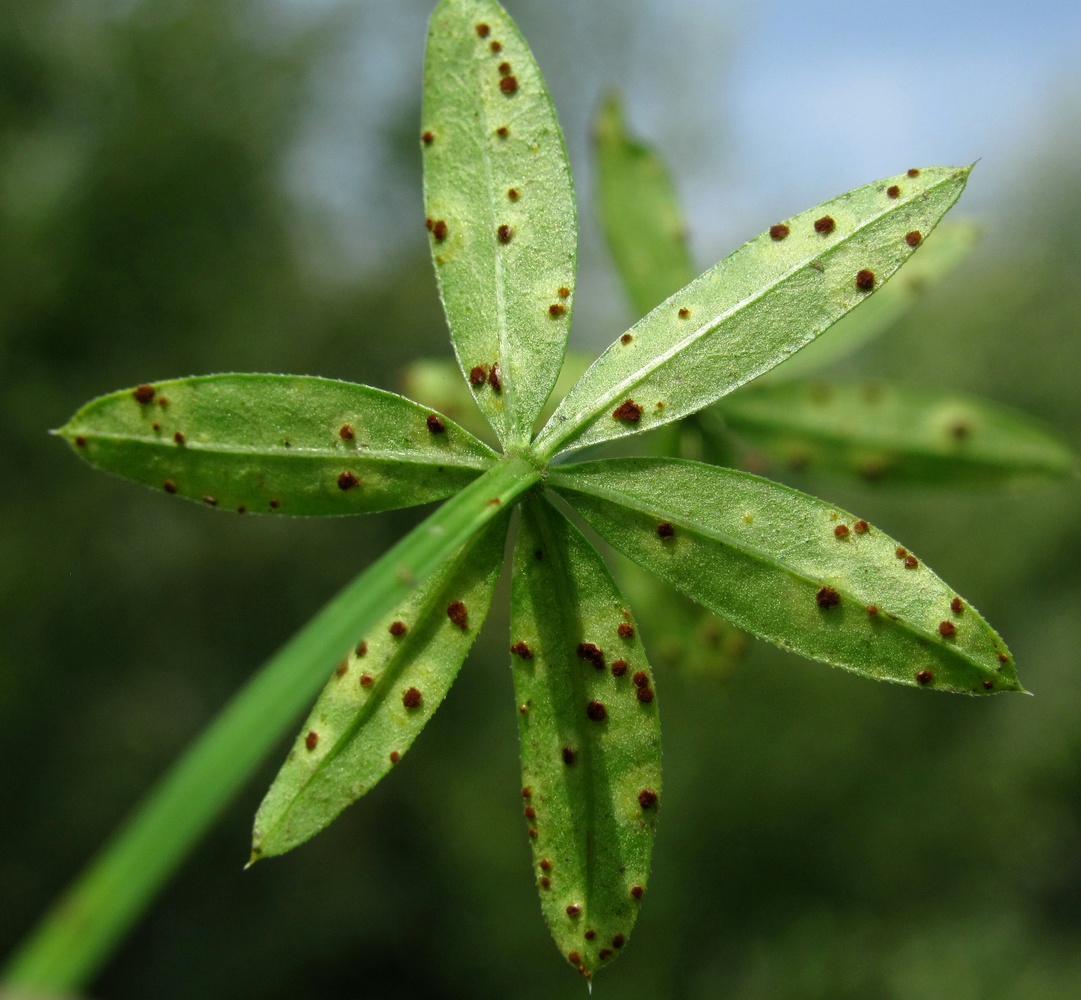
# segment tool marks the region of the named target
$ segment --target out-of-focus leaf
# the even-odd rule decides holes
[[[677,460],[630,459],[582,464],[553,471],[549,480],[606,541],[707,607],[758,636],[797,653],[877,679],[972,694],[1021,689],[1006,645],[981,616],[914,556],[876,528],[820,500],[749,474]]]
[[[961,194],[971,168],[931,168],[864,186],[776,226],[752,240],[655,309],[605,351],[563,401],[538,438],[538,449],[544,456],[645,430],[697,411],[780,363],[865,299],[897,270]]]
[[[474,479],[497,459],[490,449],[453,422],[403,397],[365,386],[315,377],[230,374],[166,381],[104,396],[85,405],[59,432],[90,464],[158,489],[224,509],[304,515],[353,514],[411,506],[447,497]]]
[[[825,369],[879,336],[919,302],[925,293],[950,274],[967,259],[977,242],[979,227],[970,221],[948,221],[939,226],[929,240],[924,243],[892,281],[861,308],[845,316],[825,335],[820,337],[771,373],[769,379],[800,378]]]
[[[620,99],[612,93],[605,101],[594,124],[594,145],[597,168],[598,206],[602,229],[619,275],[637,316],[643,315],[693,279],[695,272],[687,244],[686,229],[675,188],[665,163],[651,148],[631,138],[625,129]]]
[[[794,466],[857,474],[865,478],[948,485],[1004,485],[1076,474],[1076,461],[1069,448],[1032,418],[992,403],[929,389],[903,387],[879,383],[796,382],[747,387],[716,406],[730,427],[749,440],[756,450],[772,459]]]
[[[568,520],[539,497],[526,500],[514,554],[511,647],[523,770],[523,802],[544,915],[560,951],[587,976],[614,958],[630,934],[647,883],[660,790],[660,730],[652,677],[630,610],[597,551]]]
[[[422,131],[425,199],[435,268],[457,358],[483,412],[506,447],[525,444],[560,371],[569,330],[576,261],[576,208],[563,138],[546,86],[528,47],[502,6],[490,0],[442,0],[431,16],[427,43]]]
[[[275,856],[294,848],[328,825],[343,809],[372,788],[400,759],[445,697],[486,616],[502,562],[507,515],[493,521],[440,570],[373,626],[342,661],[320,696],[257,813],[253,835],[253,858]]]

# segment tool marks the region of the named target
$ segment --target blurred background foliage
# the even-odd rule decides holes
[[[415,135],[426,2],[359,5],[251,0],[0,0],[0,803],[0,954],[7,953],[151,783],[250,672],[334,592],[424,512],[345,520],[287,521],[208,512],[91,472],[46,435],[89,397],[142,381],[208,371],[257,370],[327,375],[392,387],[407,360],[448,350],[424,242]],[[641,997],[824,998],[1073,998],[1081,994],[1081,524],[1076,483],[1013,494],[906,490],[827,477],[811,468],[773,473],[867,518],[903,540],[984,613],[1010,643],[1031,697],[970,700],[872,684],[757,644],[729,670],[679,669],[656,636],[665,727],[666,799],[651,888],[633,943],[598,988]],[[269,764],[176,878],[89,992],[103,998],[581,996],[582,985],[555,954],[537,908],[522,825],[504,600],[444,707],[396,775],[298,853],[243,873],[252,813],[279,761]],[[983,212],[984,245],[955,278],[931,292],[895,333],[845,363],[845,371],[979,393],[1043,417],[1081,452],[1081,242],[1081,165],[1077,102],[1062,99],[1041,145],[1031,144],[1008,192]],[[582,194],[582,292],[600,304],[579,311],[576,345],[594,352],[632,318],[616,297],[590,209],[585,129],[593,108],[566,100],[610,84],[621,50],[657,24],[651,3],[513,6],[554,85]],[[343,173],[337,194],[362,209],[345,213],[304,187],[322,136],[353,127],[351,110],[366,109],[353,176]],[[342,98],[338,83],[354,39],[394,19],[409,45],[366,55],[365,78],[386,84]],[[655,98],[673,119],[724,121],[724,95],[690,109],[679,64]],[[682,132],[672,141],[681,158],[696,152]],[[775,217],[806,206],[777,199]],[[603,25],[604,52],[587,49]],[[692,230],[717,228],[690,212]]]

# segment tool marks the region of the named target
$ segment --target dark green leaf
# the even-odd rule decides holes
[[[93,465],[159,489],[224,509],[291,514],[354,514],[409,506],[448,497],[495,462],[496,454],[456,424],[400,396],[361,385],[313,377],[229,374],[166,381],[104,396],[87,404],[58,432]]]
[[[523,802],[544,915],[561,952],[587,976],[613,959],[631,931],[647,881],[660,788],[660,731],[652,678],[631,612],[598,553],[567,519],[539,498],[527,499],[514,553],[511,647],[523,770]]]
[[[544,81],[528,47],[504,9],[492,0],[442,0],[432,15],[427,42],[422,137],[426,204],[437,276],[458,361],[481,408],[506,447],[525,444],[560,371],[570,323],[576,259],[576,216],[572,184],[562,134]]]
[[[758,636],[797,653],[877,679],[972,694],[1021,689],[1006,645],[981,616],[922,563],[878,529],[827,503],[749,474],[679,460],[632,459],[604,461],[567,467],[551,474],[548,482],[560,490],[605,540],[707,607]]]

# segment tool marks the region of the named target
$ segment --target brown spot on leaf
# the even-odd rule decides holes
[[[278,509],[280,506],[280,500],[272,498],[268,502],[269,507],[273,509]]]
[[[477,386],[482,386],[486,382],[488,375],[487,367],[482,365],[477,365],[472,368],[469,374],[469,380],[472,385]]]
[[[160,422],[154,421],[151,426],[155,432],[160,432],[161,428]],[[81,440],[84,446],[85,444],[85,439],[81,438],[76,438],[76,444],[78,445]]]
[[[540,887],[546,890],[550,888],[551,881],[549,877],[546,876],[542,876],[539,881]]]
[[[918,231],[913,230],[906,234],[905,241],[909,246],[914,247],[918,246],[922,240],[922,234]]]
[[[531,819],[535,819],[536,815],[536,810],[531,806],[527,806],[524,810],[524,814],[526,818]]]
[[[183,432],[177,430],[173,436],[174,440],[177,445],[184,445],[186,442],[186,437]]]
[[[617,634],[622,638],[630,638],[634,636],[634,629],[632,625],[626,622],[621,622],[617,628]]]
[[[595,939],[596,935],[595,930],[591,929],[587,929],[584,933],[585,939],[590,940]]]
[[[368,648],[368,643],[364,640],[360,640],[355,647],[355,654],[358,658],[363,657],[367,654]]]
[[[141,384],[134,389],[132,394],[136,401],[141,404],[145,404],[151,402],[156,394],[156,390],[152,385],[146,384]]]
[[[1004,664],[1009,662],[1009,658],[1008,654],[1004,653],[999,653],[997,658],[1000,662]]]
[[[613,948],[618,949],[622,948],[625,942],[625,938],[623,934],[616,934],[611,941]]]
[[[582,642],[577,646],[576,653],[579,658],[593,665],[595,669],[602,670],[605,665],[603,651],[593,643]]]
[[[895,550],[895,556],[900,559],[904,559],[908,554],[907,550],[903,547],[897,547]]]
[[[677,314],[679,318],[684,319],[688,318],[690,315],[690,310],[686,308],[680,308]]]
[[[959,596],[955,596],[951,601],[950,605],[951,611],[955,614],[961,614],[964,609],[964,602]]]
[[[598,953],[598,958],[603,961],[608,959],[613,955],[613,951],[608,948],[601,948]]]
[[[916,168],[911,168],[907,170],[907,177],[914,178],[920,175],[920,170]]]
[[[575,763],[575,752],[570,746],[564,746],[561,752],[562,758],[565,765],[570,766]]]
[[[527,660],[533,658],[533,652],[526,642],[519,641],[510,646],[510,652],[514,655]]]
[[[86,438],[80,435],[75,437],[75,445],[80,448],[84,448],[86,445]],[[160,429],[160,424],[159,426],[154,429]]]
[[[503,61],[498,67],[499,73],[503,76],[507,76],[511,74],[512,68],[509,62]]]
[[[388,625],[388,631],[392,636],[399,637],[403,635],[407,632],[407,627],[404,622],[397,620]]]
[[[486,23],[478,23],[475,28],[477,35],[482,38],[487,37],[490,33],[490,26]]]
[[[632,678],[632,682],[635,687],[640,689],[648,687],[650,682],[648,674],[643,671],[637,671]]]
[[[578,951],[573,950],[568,953],[568,959],[571,963],[576,965],[581,962],[581,957]],[[568,912],[569,914],[569,907]]]
[[[864,291],[868,291],[873,289],[875,285],[875,276],[873,272],[867,269],[862,269],[856,274],[855,282],[857,289]]]
[[[174,481],[170,480],[165,480],[163,484],[163,490],[169,494],[175,494],[177,491],[177,487]]]
[[[853,526],[853,530],[860,535],[868,533],[869,529],[869,525],[867,521],[860,519],[855,522]]]
[[[502,51],[502,46],[500,42],[493,40],[490,44],[489,48],[492,52],[497,54]]]
[[[587,704],[586,711],[587,717],[591,720],[597,722],[604,721],[607,717],[607,710],[605,706],[601,701],[593,700]]]
[[[435,221],[431,230],[433,238],[438,242],[444,242],[448,234],[448,227],[445,220],[440,219]]]
[[[994,682],[989,679],[982,681],[982,686],[987,690],[991,690],[994,686]]]
[[[828,610],[839,605],[841,600],[841,596],[837,590],[829,586],[822,586],[816,593],[815,597],[818,607]]]
[[[906,569],[913,569],[918,568],[919,562],[917,558],[911,554],[904,557],[903,564]]]
[[[656,532],[659,537],[664,540],[671,539],[675,533],[673,525],[670,522],[662,521],[657,526]]]
[[[916,672],[916,681],[921,685],[929,685],[933,680],[933,675],[931,671],[926,669]]]
[[[565,299],[570,296],[570,289],[566,287],[560,287],[557,291],[558,296]]]
[[[507,190],[507,196],[509,200],[514,201],[518,200],[519,196],[519,192],[514,188],[512,188]]]
[[[658,797],[657,793],[650,789],[642,789],[638,795],[638,800],[639,804],[642,809],[651,809],[656,807],[658,802]]]
[[[618,677],[624,676],[628,668],[628,663],[624,660],[620,659],[613,662],[610,669],[613,676]]]
[[[790,232],[789,226],[782,224],[775,224],[769,228],[769,235],[771,239],[778,241],[782,240],[788,236]]]
[[[631,399],[627,399],[622,403],[613,411],[612,416],[614,420],[630,423],[637,423],[640,419],[644,408]]]
[[[305,745],[308,751],[314,750],[318,742],[318,734],[314,731],[309,731],[305,738]]]
[[[639,702],[645,704],[651,703],[654,700],[655,694],[652,688],[648,687],[641,687],[636,689],[636,697]]]
[[[389,754],[389,759],[392,764],[396,764],[400,761],[401,757],[400,752],[395,750]]]
[[[457,600],[450,603],[447,607],[446,611],[449,619],[456,625],[464,631],[468,626],[468,615],[466,606],[461,600]]]
[[[409,687],[402,695],[402,703],[405,708],[410,709],[414,709],[420,706],[422,702],[422,694],[420,690],[415,687]]]
[[[210,506],[217,506],[218,502],[217,499],[209,495],[205,495],[201,498],[203,502]]]
[[[846,538],[849,534],[850,530],[846,524],[839,524],[834,527],[833,532],[838,539]]]
[[[878,616],[879,610],[875,604],[871,604],[866,607],[866,611],[869,616]]]
[[[493,364],[488,372],[487,381],[492,390],[498,394],[502,392],[501,371],[499,363]]]
[[[830,215],[826,215],[816,220],[813,224],[814,229],[817,233],[824,234],[828,234],[833,232],[836,226],[835,220]]]
[[[348,491],[354,488],[360,484],[360,480],[355,474],[350,471],[344,471],[338,476],[337,481],[338,488],[343,491]]]
[[[512,75],[502,76],[499,85],[500,90],[507,95],[512,95],[518,90],[518,83],[516,77]]]
[[[539,863],[540,868],[544,871],[549,873],[552,869],[552,862],[548,859],[542,859]]]
[[[548,311],[551,318],[558,318],[566,314],[566,307],[559,303],[554,303],[548,306]]]
[[[343,659],[338,665],[335,671],[336,677],[340,678],[348,671],[348,659]]]
[[[641,900],[644,894],[644,888],[639,885],[631,886],[630,895],[637,900]]]
[[[350,441],[354,439],[355,435],[352,427],[348,424],[343,424],[339,430],[339,436],[344,441]]]
[[[942,637],[947,638],[955,636],[957,631],[956,625],[950,621],[944,620],[939,623],[938,630]]]
[[[888,187],[886,191],[887,196],[892,199],[895,199],[899,197],[901,192],[900,187],[896,185],[891,185],[893,186]]]
[[[497,229],[497,239],[502,243],[507,244],[512,240],[513,234],[511,227],[506,224],[501,224]]]
[[[581,907],[577,904],[571,904],[566,907],[566,914],[572,918],[578,918],[581,913]]]
[[[429,130],[430,131],[425,131],[422,135],[422,141],[426,146],[430,146],[433,142],[435,137],[433,133]]]
[[[621,343],[625,345],[631,343],[634,337],[629,333],[624,333],[620,339]]]
[[[426,419],[427,430],[433,434],[441,434],[445,432],[446,427],[442,419],[437,414],[429,414]]]
[[[505,125],[501,125],[495,129],[495,134],[502,139],[506,139],[509,135],[509,128]]]

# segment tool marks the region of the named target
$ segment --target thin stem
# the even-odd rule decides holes
[[[336,662],[379,617],[387,613],[477,531],[541,477],[539,472],[519,457],[507,457],[449,501],[353,581],[255,674],[158,784],[119,831],[55,905],[11,959],[0,988],[48,993],[79,989],[97,971],[158,890],[319,690]]]

